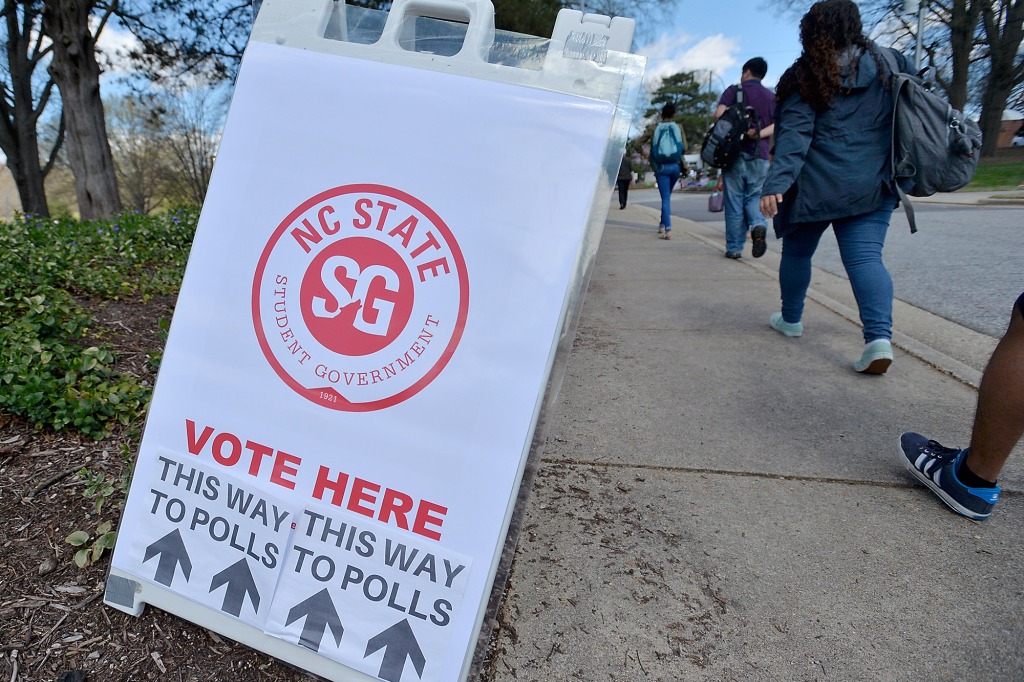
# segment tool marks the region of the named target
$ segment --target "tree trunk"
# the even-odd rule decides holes
[[[43,31],[53,42],[53,56],[49,71],[60,90],[67,130],[68,157],[75,180],[76,195],[82,219],[108,219],[121,212],[115,168],[107,137],[103,104],[100,95],[99,78],[100,70],[95,53],[95,40],[89,29],[89,17],[95,0],[45,0],[43,15]]]
[[[30,27],[34,25],[36,17],[31,6],[23,6],[20,18],[16,4],[5,2],[2,13],[6,33],[4,45],[8,80],[0,86],[3,92],[0,102],[0,146],[7,158],[7,165],[14,179],[20,199],[22,213],[49,218],[44,182],[46,171],[41,164],[36,127],[39,114],[45,108],[52,84],[46,85],[41,91],[38,109],[33,96],[33,75],[39,55],[33,46]]]
[[[982,108],[979,119],[979,123],[983,136],[983,142],[981,154],[984,157],[993,157],[996,153],[998,140],[1002,124],[1002,115],[1011,91],[1010,89],[993,87],[993,84],[987,84],[982,94],[981,104]]]
[[[40,160],[38,139],[35,128],[36,118],[32,109],[31,73],[24,78],[16,79],[12,87],[13,115],[8,117],[6,110],[0,128],[0,144],[7,158],[7,164],[17,187],[23,213],[46,218],[49,214],[44,185],[45,174]],[[21,112],[28,112],[27,116]]]
[[[990,157],[995,155],[1003,114],[1007,101],[1015,86],[1021,82],[1021,70],[1017,68],[1016,57],[1024,37],[1024,0],[974,0],[982,3],[982,19],[989,48],[990,69],[982,96],[982,110],[980,125],[983,135],[982,157]]]
[[[22,135],[16,135],[19,141],[17,149],[13,153],[5,147],[4,151],[7,156],[7,164],[16,185],[23,213],[44,218],[49,218],[48,207],[44,184],[44,176],[39,158],[38,147],[34,129],[27,139]]]
[[[954,108],[963,111],[968,100],[968,79],[971,56],[975,43],[975,35],[978,24],[982,0],[954,0],[952,5],[949,25],[952,66],[952,74],[947,93],[951,104]]]

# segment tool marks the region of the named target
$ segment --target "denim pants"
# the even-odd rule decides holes
[[[661,217],[659,225],[665,227],[666,231],[671,231],[671,194],[672,190],[679,178],[681,173],[681,166],[677,163],[669,163],[661,166],[655,174],[656,183],[658,188],[661,199]]]
[[[723,172],[724,188],[724,214],[726,225],[726,251],[734,253],[742,253],[748,229],[759,225],[766,226],[766,220],[760,211],[760,201],[761,191],[769,170],[769,161],[743,152],[733,166]]]
[[[884,242],[896,199],[887,199],[883,207],[875,211],[847,218],[801,224],[783,237],[782,254],[779,273],[782,304],[781,311],[784,322],[795,323],[801,321],[806,294],[811,280],[812,257],[825,230],[832,224],[842,259],[858,305],[865,343],[892,337],[893,283],[881,258]]]

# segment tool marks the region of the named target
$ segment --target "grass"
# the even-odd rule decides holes
[[[962,191],[979,191],[1012,190],[1018,189],[1024,181],[1024,162],[1020,161],[1012,162],[999,161],[986,163],[984,159],[977,169],[973,180]]]

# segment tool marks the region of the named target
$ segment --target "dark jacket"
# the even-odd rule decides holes
[[[632,181],[633,165],[632,160],[628,154],[625,154],[622,159],[617,177],[617,181]]]
[[[893,103],[890,89],[883,83],[874,54],[861,48],[853,48],[844,55],[841,73],[843,87],[828,110],[817,112],[796,92],[778,104],[775,114],[775,155],[761,195],[784,194],[784,200],[775,219],[775,232],[780,237],[790,232],[802,223],[851,217],[879,209],[895,195],[891,181],[890,165]],[[906,57],[897,52],[896,57],[902,71],[911,71]]]

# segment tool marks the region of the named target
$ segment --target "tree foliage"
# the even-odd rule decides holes
[[[111,124],[110,135],[124,203],[128,208],[147,215],[158,209],[181,205],[198,206],[203,203],[209,184],[227,105],[223,86],[215,87],[197,85],[123,96],[108,104],[108,119]]]
[[[924,9],[921,35],[922,65],[933,67],[940,85],[955,108],[980,111],[979,121],[984,137],[983,156],[994,155],[1003,112],[1014,93],[1024,89],[1024,57],[1020,54],[1024,35],[1024,0],[920,0]],[[903,14],[903,0],[864,0],[859,3],[866,28],[880,44],[895,46],[909,54],[916,50],[917,17]],[[776,0],[775,5],[798,17],[812,4],[804,0]]]
[[[1024,0],[1002,0],[998,2],[990,0],[973,0],[981,3],[982,25],[988,48],[988,73],[981,99],[981,110],[980,125],[985,136],[982,151],[983,155],[991,155],[995,153],[997,138],[1001,125],[1003,112],[1014,89],[1024,81],[1024,60],[1019,52],[1024,38]]]
[[[123,0],[120,4],[118,18],[138,40],[138,46],[129,55],[143,74],[153,80],[179,78],[187,74],[191,77],[214,81],[229,80],[234,77],[250,32],[253,16],[253,9],[250,0]]]
[[[677,0],[592,0],[585,2],[566,0],[494,0],[496,28],[529,35],[547,37],[551,35],[559,10],[564,8],[577,9],[584,8],[587,13],[629,17],[637,20],[638,32],[641,36],[651,31],[666,12],[677,4]]]
[[[700,75],[696,72],[680,72],[665,78],[651,97],[651,106],[645,111],[645,118],[652,118],[656,122],[665,103],[672,102],[676,107],[675,122],[679,124],[684,136],[684,142],[687,152],[695,151],[701,143],[711,120],[715,104],[720,94],[702,87]],[[645,140],[649,139],[656,124],[652,123],[641,137]]]
[[[922,64],[932,66],[952,105],[959,109],[974,109],[980,112],[978,117],[984,138],[982,156],[990,156],[995,153],[1003,112],[1014,90],[1024,84],[1024,60],[1020,54],[1024,33],[1024,0],[932,0],[922,3],[924,9],[921,38]],[[877,30],[907,51],[913,51],[916,40],[917,18],[901,15],[902,3],[876,1],[868,5],[876,6]]]
[[[559,10],[566,4],[560,0],[494,0],[495,14],[495,24],[497,29],[535,36],[550,36]]]
[[[164,108],[167,126],[166,143],[170,168],[167,176],[166,195],[171,202],[198,205],[203,203],[210,182],[217,148],[219,144],[221,123],[226,113],[226,102],[218,102],[214,91],[208,88],[198,87],[189,90],[166,94]]]
[[[261,3],[250,0],[120,0],[118,18],[138,40],[140,45],[128,55],[144,75],[155,81],[184,76],[213,83],[234,80],[250,33],[255,13]],[[347,5],[376,9],[386,9],[391,3],[384,0],[348,0]]]
[[[143,214],[148,214],[161,205],[166,177],[171,173],[164,148],[164,112],[161,106],[152,106],[152,100],[145,102],[136,97],[124,95],[107,103],[108,134],[115,163],[124,208]]]

